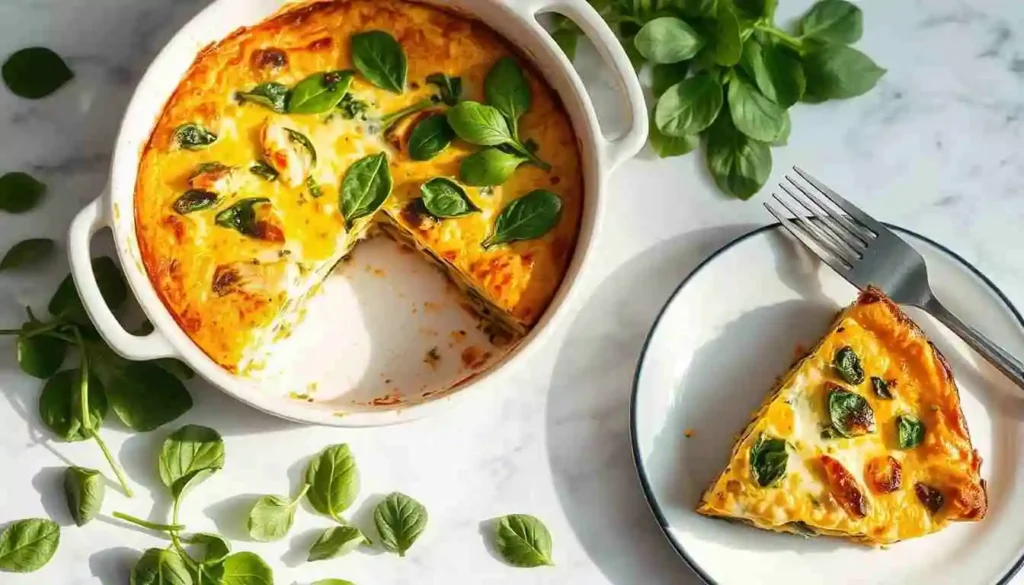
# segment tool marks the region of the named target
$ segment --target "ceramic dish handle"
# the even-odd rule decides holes
[[[629,107],[630,119],[628,131],[613,140],[602,139],[601,156],[610,171],[635,155],[644,147],[648,137],[648,122],[644,95],[634,68],[616,36],[593,7],[585,0],[511,0],[508,4],[516,10],[524,12],[531,24],[541,29],[536,17],[541,13],[554,12],[567,17],[578,25],[584,34],[591,40],[603,59],[613,70],[618,79],[619,88],[624,94]]]
[[[144,360],[175,356],[177,353],[166,338],[156,330],[145,336],[138,336],[128,333],[119,323],[102,296],[92,266],[90,248],[91,239],[97,231],[109,225],[103,211],[107,194],[104,192],[84,208],[74,219],[70,227],[68,243],[70,264],[74,282],[87,312],[102,336],[114,351],[128,359],[135,360]]]

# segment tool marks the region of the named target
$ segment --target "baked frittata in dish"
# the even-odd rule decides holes
[[[846,538],[869,545],[883,545],[936,532],[955,521],[978,521],[986,515],[987,504],[986,484],[980,476],[981,458],[972,446],[951,369],[942,355],[901,309],[877,289],[869,289],[841,313],[819,345],[792,368],[756,414],[732,452],[728,466],[703,495],[697,511],[702,514],[739,520],[763,529],[809,536],[818,534]]]
[[[570,119],[553,88],[490,27],[442,10],[402,0],[321,0],[295,5],[202,51],[165,107],[142,154],[135,196],[135,219],[143,263],[165,305],[194,342],[221,366],[240,374],[257,373],[271,346],[297,323],[305,302],[339,261],[362,239],[382,232],[419,250],[447,274],[475,311],[514,338],[527,332],[547,307],[567,270],[579,229],[583,190],[579,149]]]

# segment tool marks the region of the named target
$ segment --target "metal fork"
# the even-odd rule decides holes
[[[787,175],[780,187],[801,210],[774,192],[773,198],[793,216],[788,216],[770,203],[763,203],[768,211],[779,220],[784,228],[809,248],[823,261],[861,291],[870,285],[877,287],[897,303],[921,308],[939,320],[1018,386],[1024,389],[1024,365],[971,326],[965,323],[941,304],[930,288],[925,260],[917,251],[890,230],[834,191],[798,167],[792,168],[811,188]]]

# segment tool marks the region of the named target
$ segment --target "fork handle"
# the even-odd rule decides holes
[[[944,306],[933,296],[925,304],[923,308],[933,316],[948,327],[991,364],[1016,384],[1019,388],[1024,389],[1024,365],[977,330],[961,320]]]

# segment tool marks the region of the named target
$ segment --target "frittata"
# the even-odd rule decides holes
[[[579,227],[584,190],[579,149],[570,118],[554,90],[503,38],[483,24],[439,9],[401,0],[332,0],[289,5],[282,12],[203,50],[165,107],[142,154],[135,196],[135,217],[143,264],[165,305],[194,342],[221,366],[242,375],[256,372],[275,340],[287,335],[299,319],[304,302],[359,240],[382,232],[417,249],[449,275],[474,309],[515,338],[531,329],[558,289],[572,255]],[[506,138],[476,135],[482,123]]]
[[[986,483],[980,476],[981,456],[973,449],[951,369],[944,358],[919,328],[890,300],[877,289],[868,289],[838,317],[831,329],[815,349],[792,368],[752,420],[734,449],[727,468],[703,495],[697,511],[702,514],[739,520],[763,529],[805,535],[830,535],[873,545],[883,545],[936,532],[955,521],[978,521],[987,513]]]

